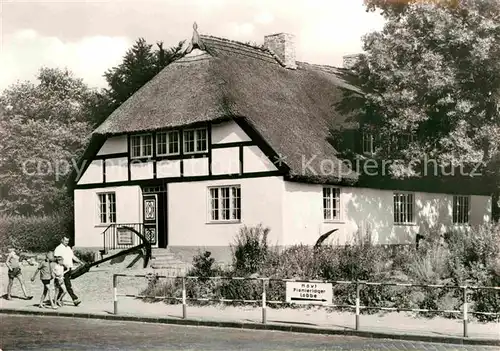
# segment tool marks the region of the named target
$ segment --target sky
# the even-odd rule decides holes
[[[362,35],[382,28],[383,20],[378,13],[367,13],[361,0],[129,0],[0,0],[0,91],[20,80],[34,80],[41,66],[67,68],[91,87],[101,88],[107,86],[102,74],[107,70],[119,64],[128,48],[141,36],[149,43],[164,42],[164,47],[172,46],[183,40],[190,40],[193,32],[193,23],[197,22],[199,33],[245,42],[263,43],[265,35],[283,32],[294,34],[297,60],[320,64],[342,66],[342,55],[362,52]]]

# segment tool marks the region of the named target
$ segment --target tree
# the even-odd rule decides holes
[[[421,1],[365,0],[368,12],[379,8],[387,21],[382,31],[368,34],[363,38],[365,54],[361,56],[354,70],[365,93],[365,101],[361,115],[363,124],[369,127],[376,127],[380,142],[377,154],[383,157],[403,160],[391,167],[392,174],[397,177],[415,176],[420,163],[410,161],[434,159],[440,166],[456,170],[465,169],[472,170],[477,163],[482,165],[483,176],[500,190],[500,0],[449,0]],[[397,150],[392,147],[395,135],[410,135]]]
[[[108,84],[109,88],[105,89],[100,92],[96,92],[93,97],[93,121],[94,125],[99,125],[117,108],[145,84],[149,81],[164,68],[172,62],[182,56],[182,50],[183,42],[179,42],[177,46],[172,47],[164,50],[162,41],[157,43],[157,49],[153,51],[153,46],[147,43],[144,38],[139,38],[131,48],[126,53],[121,63],[105,72],[104,76]]]
[[[0,213],[28,215],[39,215],[48,214],[68,203],[64,184],[71,167],[75,164],[78,156],[83,150],[91,130],[88,120],[88,102],[91,96],[91,92],[81,79],[76,78],[66,70],[43,68],[38,73],[38,84],[23,82],[13,85],[4,91],[0,97],[0,138],[2,142],[0,148]]]

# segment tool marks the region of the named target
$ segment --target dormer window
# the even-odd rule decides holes
[[[208,150],[207,141],[207,128],[199,128],[197,129],[192,129],[184,130],[184,154],[196,153],[205,152]]]
[[[153,155],[153,149],[152,134],[143,134],[141,135],[134,135],[130,137],[131,147],[131,158],[135,158],[152,157]]]

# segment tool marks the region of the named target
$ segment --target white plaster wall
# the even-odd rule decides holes
[[[234,241],[235,236],[243,224],[251,226],[261,224],[270,227],[269,239],[270,243],[275,244],[283,242],[283,206],[284,184],[282,177],[264,177],[262,178],[252,178],[228,180],[175,183],[168,184],[168,227],[169,245],[176,246],[227,246]],[[209,205],[208,187],[218,185],[234,185],[238,183],[241,187],[241,223],[208,223]]]
[[[83,174],[79,180],[77,184],[81,184],[102,183],[103,181],[103,173],[102,160],[93,160]]]
[[[472,195],[471,198],[471,209],[469,221],[472,226],[481,224],[492,221],[492,196],[480,196]]]
[[[227,174],[238,174],[240,170],[239,151],[239,147],[231,147],[233,148],[215,149],[212,150],[212,175]]]
[[[284,209],[284,229],[286,246],[300,243],[313,245],[320,236],[330,230],[336,228],[340,229],[329,237],[329,243],[342,245],[353,240],[358,230],[362,233],[371,232],[373,241],[378,244],[407,244],[414,243],[416,234],[420,233],[424,234],[431,230],[443,233],[449,230],[461,228],[452,224],[452,207],[453,195],[414,192],[415,200],[415,225],[393,225],[393,191],[362,188],[341,187],[341,217],[340,221],[328,223],[323,220],[323,209],[322,186],[289,182],[285,182]],[[474,196],[471,214],[471,224],[479,224],[483,220],[489,218],[491,211],[491,202],[488,197]]]
[[[180,177],[180,165],[181,161],[179,160],[163,160],[157,162],[157,178],[159,178]]]
[[[149,179],[153,179],[153,163],[152,161],[142,162],[131,160],[130,168],[131,180]]]
[[[124,181],[128,180],[128,157],[123,157],[121,158],[114,158],[105,160],[106,164],[105,172],[106,174],[106,182],[113,182]]]
[[[183,160],[183,169],[185,177],[196,176],[209,176],[209,166],[208,157],[204,157],[202,158],[189,158]]]
[[[124,153],[128,152],[127,143],[127,138],[126,134],[121,136],[117,136],[111,137],[106,140],[101,148],[97,154],[98,155],[105,155],[119,153]]]
[[[138,223],[142,222],[142,204],[141,191],[139,186],[124,186],[120,187],[111,187],[95,189],[77,189],[74,191],[75,231],[75,247],[91,247],[102,248],[103,244],[103,232],[108,225],[100,225],[98,219],[98,193],[107,192],[115,192],[116,198],[116,209],[117,223]]]
[[[225,143],[247,141],[251,141],[250,137],[233,121],[229,121],[231,122],[226,122],[218,124],[212,125],[212,144]]]
[[[258,146],[245,146],[243,150],[243,169],[244,173],[255,172],[271,171],[275,171],[278,169],[261,150]]]

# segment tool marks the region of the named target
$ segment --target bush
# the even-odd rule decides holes
[[[185,279],[186,295],[187,299],[221,299],[221,287],[222,283],[218,280],[208,279],[210,277],[219,276],[224,272],[215,263],[214,257],[211,257],[211,252],[199,252],[193,259],[193,266],[187,274],[187,276],[200,278]],[[162,280],[152,277],[148,282],[148,287],[139,293],[143,296],[150,296],[146,301],[154,302],[158,300],[150,297],[157,296],[157,297],[166,296],[171,297],[165,299],[159,298],[165,302],[174,304],[179,302],[172,297],[178,298],[182,296],[182,282],[180,279],[170,280]],[[191,304],[195,304],[202,305],[210,302],[190,301]]]
[[[469,297],[472,302],[471,307],[472,311],[489,312],[500,312],[500,292],[493,290],[481,290],[473,290]],[[490,274],[484,273],[482,277],[478,277],[478,281],[480,282],[482,286],[500,286],[500,277],[495,274]],[[491,321],[498,320],[498,317],[489,316],[485,315],[477,315],[477,318],[481,321]]]
[[[244,276],[253,274],[259,272],[264,266],[268,256],[268,234],[270,229],[259,224],[258,226],[253,227],[243,226],[236,237],[235,243],[231,245],[235,273]]]
[[[50,216],[24,217],[20,216],[0,216],[0,238],[1,250],[5,252],[8,246],[15,246],[19,251],[38,252],[36,253],[51,251],[59,244],[60,240],[63,236],[70,236],[70,228],[72,219],[67,217],[54,215]]]
[[[146,297],[142,299],[146,302],[152,302],[163,301],[167,303],[175,304],[179,302],[174,298],[181,296],[182,290],[182,286],[178,280],[169,280],[171,279],[162,280],[158,279],[156,276],[152,275],[148,279],[148,286],[138,294]],[[166,296],[167,298],[163,298]]]
[[[304,245],[295,245],[297,246],[288,247],[281,252],[269,250],[266,261],[259,273],[263,276],[270,277],[275,277],[293,279],[319,279],[318,255],[313,249],[312,247]]]
[[[413,259],[407,263],[407,271],[412,280],[421,284],[444,284],[443,279],[449,278],[450,274],[448,267],[449,252],[446,248],[438,244],[433,244],[433,247],[419,254],[413,256]]]
[[[457,231],[451,234],[447,241],[449,251],[451,256],[449,262],[453,277],[458,284],[464,283],[466,280],[473,279],[473,271],[478,267],[494,270],[497,261],[500,257],[500,223],[489,223],[475,228],[467,232]]]
[[[372,280],[378,278],[381,272],[385,270],[386,266],[389,261],[385,251],[382,246],[377,246],[373,244],[370,232],[368,232],[364,235],[359,231],[353,241],[344,246],[332,247],[323,252],[319,262],[321,271],[321,276],[327,280]]]
[[[220,274],[221,270],[215,263],[215,259],[211,256],[211,252],[207,251],[203,252],[200,252],[193,257],[193,266],[187,275],[190,276],[197,276],[202,278],[212,277],[216,276]]]
[[[451,233],[443,240],[439,233],[430,233],[417,251],[411,246],[387,247],[372,244],[370,233],[358,234],[350,244],[343,246],[322,246],[318,248],[302,245],[296,245],[282,250],[274,249],[267,244],[268,229],[261,226],[253,227],[243,227],[237,235],[233,250],[233,269],[227,272],[218,267],[209,252],[200,252],[193,260],[193,267],[188,275],[201,277],[198,281],[189,278],[186,282],[188,298],[198,298],[244,300],[260,300],[262,295],[262,280],[211,280],[206,278],[215,276],[234,277],[249,276],[253,275],[271,278],[286,278],[310,280],[353,281],[357,280],[424,284],[500,286],[500,224],[490,224],[473,230],[467,234],[463,232]],[[442,310],[461,310],[463,301],[462,291],[458,289],[449,289],[363,285],[359,296],[363,306]],[[496,312],[500,311],[500,294],[495,290],[469,290],[469,302],[473,311]],[[334,304],[355,305],[355,285],[334,284]],[[268,301],[285,301],[285,282],[269,281],[266,292]],[[159,295],[180,296],[181,286],[179,282],[160,285],[152,285],[149,289]],[[494,320],[492,316],[477,316],[481,320]],[[269,304],[270,307],[285,307],[289,304]],[[448,314],[443,317],[460,318],[459,314]],[[365,313],[379,312],[375,309],[361,310]],[[424,313],[429,317],[436,313]]]
[[[221,298],[235,300],[249,300],[253,300],[260,301],[262,297],[262,280],[238,280],[224,279],[217,287],[217,298]],[[228,276],[229,279],[232,276],[230,272]],[[238,302],[234,302],[233,304],[238,304]]]
[[[187,276],[200,277],[197,279],[186,279],[186,292],[187,298],[221,299],[221,295],[220,290],[221,282],[222,281],[208,278],[213,277],[222,275],[222,270],[216,265],[215,260],[211,255],[211,252],[206,251],[204,252],[199,252],[193,259],[193,268],[188,272]]]

